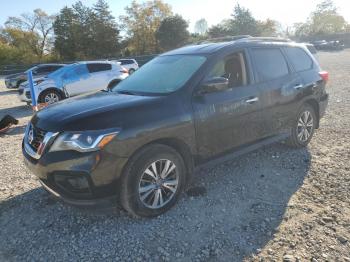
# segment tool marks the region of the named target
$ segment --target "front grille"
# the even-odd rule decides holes
[[[43,141],[46,134],[46,132],[32,125],[30,125],[28,135],[28,143],[35,151],[36,152]]]
[[[19,89],[18,91],[19,95],[22,95],[24,93],[24,89]]]

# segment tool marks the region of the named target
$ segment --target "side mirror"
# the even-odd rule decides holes
[[[222,91],[228,89],[229,81],[227,78],[223,77],[213,77],[202,84],[198,93],[200,94],[204,94]]]

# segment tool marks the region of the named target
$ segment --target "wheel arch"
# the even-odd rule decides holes
[[[64,91],[54,87],[51,87],[47,88],[41,91],[38,96],[38,100],[41,100],[43,94],[49,91],[54,91],[60,94],[63,99],[66,98],[66,93],[65,95]]]
[[[160,138],[147,143],[143,145],[134,151],[129,158],[129,159],[126,164],[123,168],[122,173],[123,174],[128,167],[130,162],[133,162],[134,157],[135,157],[148,146],[159,144],[160,145],[164,145],[169,147],[173,149],[178,153],[179,153],[183,160],[184,161],[187,172],[187,182],[190,182],[193,176],[194,168],[194,162],[192,153],[190,148],[185,142],[180,139],[176,138]]]

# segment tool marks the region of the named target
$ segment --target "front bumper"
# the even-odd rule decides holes
[[[10,79],[5,79],[5,86],[9,89],[17,88],[17,81]]]
[[[118,158],[113,154],[102,151],[83,153],[72,151],[50,152],[45,152],[38,160],[31,157],[26,151],[22,144],[22,150],[24,157],[24,161],[29,170],[38,177],[41,183],[45,189],[56,197],[70,204],[77,205],[94,205],[110,198],[114,198],[117,194],[119,186],[119,178],[123,168],[127,161],[125,158]]]
[[[31,102],[31,96],[30,91],[26,89],[21,89],[21,87],[18,91],[18,97],[20,101],[25,102]]]

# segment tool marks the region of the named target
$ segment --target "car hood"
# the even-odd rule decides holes
[[[24,78],[26,77],[25,73],[15,73],[17,74],[12,74],[5,77],[5,79],[9,79],[7,80],[11,79]]]
[[[114,128],[122,128],[128,120],[129,116],[137,114],[137,112],[143,112],[148,108],[151,103],[153,109],[156,105],[157,101],[161,101],[161,97],[156,97],[129,95],[120,94],[112,92],[102,92],[70,98],[51,105],[35,114],[31,120],[34,125],[46,131],[56,132],[69,131],[75,131],[94,130]]]

